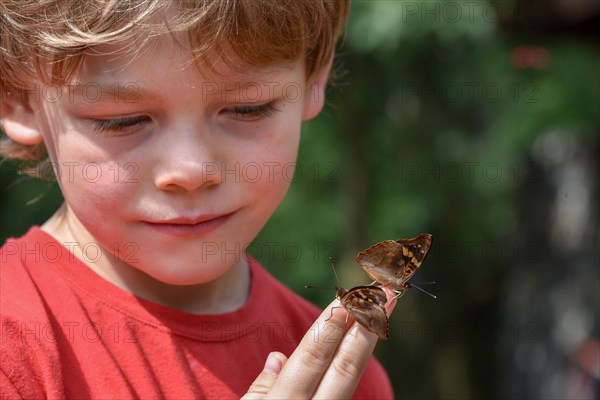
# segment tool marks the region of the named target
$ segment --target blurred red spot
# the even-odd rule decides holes
[[[550,53],[545,47],[539,46],[516,46],[511,53],[511,63],[515,68],[522,69],[530,68],[539,69],[546,69],[550,64]]]

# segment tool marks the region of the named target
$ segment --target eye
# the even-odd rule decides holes
[[[232,115],[236,119],[246,121],[252,121],[272,116],[275,112],[280,111],[275,105],[274,101],[268,103],[255,105],[246,105],[236,106],[229,108],[223,110],[224,113],[228,113]]]
[[[153,121],[149,116],[134,116],[132,117],[121,118],[113,119],[89,119],[93,124],[96,131],[111,133],[120,133],[126,131],[132,131],[136,128],[138,128],[145,123]]]

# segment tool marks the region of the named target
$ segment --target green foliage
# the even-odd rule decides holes
[[[303,257],[291,261],[282,251],[262,260],[283,282],[324,307],[334,297],[333,292],[304,290],[304,284],[328,287],[337,285],[325,258],[335,256],[342,286],[349,287],[370,281],[353,259],[357,252],[381,240],[412,236],[425,231],[435,236],[431,254],[415,280],[439,282],[431,290],[439,296],[437,301],[412,291],[401,299],[391,320],[391,341],[379,343],[377,353],[391,376],[397,395],[404,398],[488,398],[496,394],[495,345],[500,341],[499,308],[501,278],[526,245],[515,240],[518,217],[517,189],[530,178],[526,157],[540,136],[552,131],[564,135],[598,135],[600,96],[596,49],[578,40],[513,37],[501,31],[498,24],[476,14],[473,21],[450,22],[442,16],[438,22],[408,15],[399,1],[355,2],[341,57],[347,72],[326,116],[307,126],[298,162],[303,171],[315,163],[339,165],[336,182],[312,181],[305,176],[296,183],[274,218],[256,241],[296,241],[303,250]],[[514,49],[520,45],[543,46],[551,56],[548,67],[539,69],[516,69],[510,61]],[[314,242],[321,242],[320,248],[331,250],[314,259]],[[503,1],[502,13],[511,13],[512,4]]]

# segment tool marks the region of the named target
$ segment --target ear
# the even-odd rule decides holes
[[[0,115],[3,129],[9,138],[11,138],[14,142],[25,145],[34,145],[42,142],[43,138],[37,125],[37,120],[34,111],[26,101],[19,101],[16,94],[10,94],[2,93],[3,98],[0,102]]]
[[[317,116],[323,109],[325,102],[325,94],[327,82],[330,74],[333,62],[333,54],[327,64],[327,65],[310,80],[307,87],[307,94],[304,100],[303,121],[309,120]]]

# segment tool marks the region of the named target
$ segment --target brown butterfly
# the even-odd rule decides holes
[[[336,288],[336,296],[339,300],[341,304],[356,321],[363,327],[369,331],[376,334],[379,338],[384,340],[389,338],[389,323],[385,308],[387,297],[384,291],[380,287],[368,286],[360,286],[350,289]]]
[[[410,239],[386,240],[375,245],[357,255],[356,260],[370,277],[384,286],[394,290],[401,295],[411,286],[408,281],[425,260],[431,246],[432,238],[430,234],[424,233]]]

